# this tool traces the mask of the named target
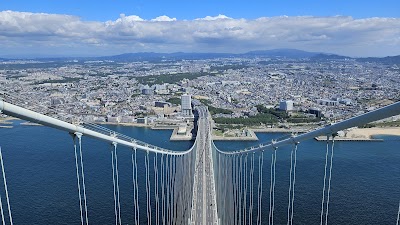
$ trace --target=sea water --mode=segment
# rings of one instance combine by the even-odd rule
[[[20,125],[21,121],[15,121],[13,129],[0,129],[0,144],[2,148],[14,224],[80,224],[80,215],[74,152],[72,138],[68,133],[41,126],[30,126]],[[335,142],[329,212],[329,224],[395,224],[400,196],[400,138],[392,136],[380,136],[385,142]],[[111,224],[115,223],[111,157],[111,144],[94,139],[83,137],[83,153],[89,224]],[[294,209],[294,224],[319,224],[320,217],[326,146],[325,142],[310,140],[299,144],[297,155],[297,162]],[[290,162],[290,152],[294,146],[288,146],[277,150],[275,201],[275,224],[286,224],[287,216]],[[123,224],[134,224],[134,209],[133,205],[131,149],[118,147],[121,214]],[[192,141],[170,142],[171,130],[153,130],[145,128],[118,126],[107,126],[112,129],[151,144],[175,150],[186,150],[192,146]],[[264,151],[262,212],[263,224],[268,224],[271,151]],[[219,141],[215,144],[220,150],[230,151],[251,146],[284,136],[278,133],[257,133],[259,141],[246,142],[234,141]],[[141,225],[146,223],[146,203],[144,153],[138,150],[140,210]],[[0,192],[5,208],[5,195],[1,185]],[[255,179],[258,179],[258,161],[256,160]],[[256,206],[257,200],[255,195],[254,201]],[[150,154],[151,160],[155,154]]]

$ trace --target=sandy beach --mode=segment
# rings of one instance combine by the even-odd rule
[[[18,118],[13,118],[15,117],[6,116],[8,117],[0,117],[0,123],[4,123],[8,121],[14,120],[18,120]]]
[[[378,135],[393,135],[400,136],[400,127],[395,127],[379,128],[376,127],[372,128],[355,128],[348,131],[347,130],[346,137],[351,138],[371,138],[371,136]]]

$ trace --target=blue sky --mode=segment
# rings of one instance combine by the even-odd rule
[[[167,0],[162,1],[146,0],[42,0],[38,1],[26,0],[0,0],[0,57],[47,56],[93,56],[118,54],[130,52],[219,52],[240,53],[249,51],[282,48],[294,48],[309,51],[333,53],[350,56],[377,56],[400,55],[400,0],[382,0],[378,1],[358,0],[261,0],[236,1],[220,0],[185,1]]]
[[[246,1],[224,0],[183,0],[179,1],[175,0],[98,0],[94,1],[90,0],[42,0],[38,1],[26,0],[0,0],[0,10],[5,10],[67,14],[80,16],[84,20],[91,20],[102,21],[113,20],[117,18],[119,14],[123,13],[127,15],[137,15],[145,19],[151,19],[161,15],[165,15],[179,19],[191,19],[222,14],[230,17],[252,19],[260,17],[283,16],[281,15],[294,16],[306,15],[319,16],[333,16],[338,15],[351,16],[355,18],[382,17],[400,17],[400,0],[381,0],[377,1],[365,0],[250,0]]]

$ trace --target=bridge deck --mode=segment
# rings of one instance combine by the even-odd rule
[[[212,162],[211,145],[211,136],[209,128],[209,123],[207,110],[205,108],[199,107],[199,120],[198,127],[196,156],[195,185],[193,196],[192,224],[199,225],[211,225],[218,224],[218,219],[216,207],[216,195],[214,181],[214,174]]]

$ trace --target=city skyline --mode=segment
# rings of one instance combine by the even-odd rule
[[[234,1],[229,4],[225,1],[214,3],[210,1],[187,3],[172,0],[167,3],[154,1],[146,2],[107,1],[96,4],[82,3],[75,1],[44,1],[40,3],[33,3],[23,0],[17,1],[4,1],[0,7],[0,57],[65,56],[100,56],[134,52],[199,52],[242,53],[250,51],[284,48],[293,48],[307,51],[331,53],[354,57],[360,57],[400,55],[400,14],[397,9],[400,3],[388,0],[379,3],[365,2],[361,4],[356,2],[335,1],[319,4],[309,1],[298,3],[286,1],[268,3],[257,1],[247,4]]]

